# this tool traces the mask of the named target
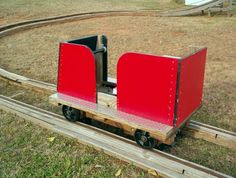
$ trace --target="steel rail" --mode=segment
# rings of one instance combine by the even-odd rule
[[[63,134],[70,137],[76,138],[81,143],[95,147],[95,148],[124,161],[132,163],[145,170],[149,170],[149,172],[157,176],[166,177],[220,177],[225,178],[230,176],[213,170],[197,164],[190,162],[169,154],[163,152],[158,150],[145,150],[136,145],[133,141],[116,135],[112,133],[102,130],[92,126],[81,123],[72,123],[64,120],[61,116],[21,102],[12,99],[5,96],[0,95],[0,109],[13,113],[29,121],[58,133]]]

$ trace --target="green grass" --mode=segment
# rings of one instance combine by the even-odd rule
[[[6,113],[0,110],[0,173],[1,177],[115,177],[116,172],[120,169],[122,170],[121,175],[123,177],[148,177],[147,173],[137,168],[131,164],[124,163],[124,162],[109,156],[90,147],[80,144],[74,139],[67,138],[34,125],[14,115]],[[56,138],[52,141],[48,140],[52,137]]]

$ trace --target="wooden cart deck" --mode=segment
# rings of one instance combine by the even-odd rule
[[[101,92],[98,96],[98,104],[81,99],[76,98],[60,93],[56,93],[50,96],[50,102],[53,104],[59,105],[57,104],[66,105],[78,109],[85,112],[87,117],[97,120],[116,127],[123,129],[125,133],[127,133],[134,136],[134,132],[138,129],[143,130],[149,132],[151,136],[162,142],[167,144],[171,144],[174,140],[176,132],[176,128],[160,123],[149,120],[135,115],[130,114],[114,109],[114,107],[107,107],[103,104],[108,102],[112,102],[111,96],[106,98]]]

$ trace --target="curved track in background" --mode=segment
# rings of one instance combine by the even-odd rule
[[[51,17],[47,18],[30,20],[26,21],[18,22],[16,23],[3,26],[0,26],[0,38],[15,33],[30,29],[53,24],[57,24],[62,23],[79,20],[85,20],[93,18],[97,18],[115,16],[158,16],[157,13],[159,11],[149,10],[142,10],[138,11],[108,11],[81,13],[72,14],[60,16]]]

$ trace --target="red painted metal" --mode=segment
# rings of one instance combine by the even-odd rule
[[[87,47],[83,45],[74,44],[70,43],[60,43],[60,55],[58,71],[58,82],[57,89],[59,93],[70,95],[70,96],[87,100],[92,102],[96,102],[96,69],[94,56],[91,50]]]
[[[202,99],[203,87],[206,58],[206,55],[207,49],[205,48],[196,53],[189,56],[181,60],[180,74],[179,85],[178,97],[179,99],[177,109],[178,109],[177,114],[177,121],[176,126],[178,126],[193,112],[201,105]]]
[[[178,66],[178,59],[169,57],[157,56],[141,54],[133,53],[125,53],[119,60],[117,67],[117,108],[122,111],[133,114],[158,122],[172,126],[174,119],[175,104],[176,90],[176,86]]]

